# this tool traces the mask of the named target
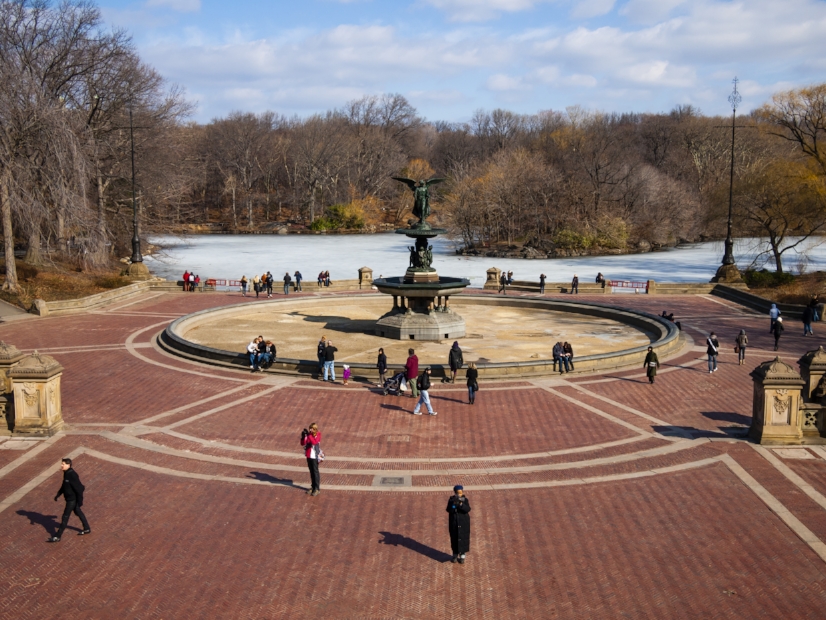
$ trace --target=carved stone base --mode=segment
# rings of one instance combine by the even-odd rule
[[[150,272],[147,266],[142,262],[136,263],[131,263],[128,268],[127,272],[129,277],[136,280],[149,280],[151,276]]]
[[[409,269],[405,272],[404,281],[406,283],[418,283],[439,282],[439,277],[437,272],[435,269],[427,271],[421,271]]]
[[[742,278],[736,264],[727,265],[723,264],[718,269],[715,275],[710,281],[714,283],[738,283],[742,282]]]
[[[375,331],[376,335],[383,337],[400,340],[413,340],[436,341],[465,337],[465,320],[459,315],[449,310],[447,311],[433,311],[429,313],[405,312],[390,312],[379,319],[376,324]]]

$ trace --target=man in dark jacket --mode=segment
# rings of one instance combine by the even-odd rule
[[[284,285],[284,294],[287,295],[289,294],[290,284],[292,280],[291,275],[287,272],[286,272],[283,279]]]
[[[455,383],[455,380],[458,370],[462,368],[464,364],[462,351],[457,340],[456,342],[455,340],[449,353],[449,365],[451,372],[451,383]]]
[[[55,543],[60,541],[71,514],[73,511],[80,519],[84,529],[77,535],[86,535],[91,533],[87,519],[82,511],[84,487],[81,482],[78,475],[72,467],[72,461],[68,458],[63,458],[60,465],[63,475],[62,485],[54,499],[56,502],[62,494],[66,503],[62,518],[62,522],[56,535],[48,539],[47,542]]]
[[[558,365],[560,374],[564,373],[563,372],[564,354],[563,346],[561,342],[557,342],[552,349],[553,365],[554,371]],[[565,366],[567,370],[567,363]]]
[[[422,415],[420,410],[422,405],[424,404],[428,411],[429,415],[434,416],[438,413],[434,411],[431,404],[428,392],[431,386],[430,379],[430,375],[431,371],[430,367],[426,367],[419,378],[418,383],[418,388],[420,393],[420,397],[413,411],[413,415]]]
[[[328,381],[328,371],[329,373],[331,382],[335,382],[335,376],[334,363],[335,357],[334,355],[337,350],[333,345],[332,340],[327,340],[325,351],[325,357],[323,375],[323,380]]]
[[[470,519],[469,514],[471,507],[467,498],[464,494],[462,485],[456,485],[454,488],[454,495],[450,498],[446,509],[449,514],[449,531],[453,556],[452,563],[458,562],[463,564],[465,560],[465,554],[469,552],[470,530]]]
[[[418,359],[413,348],[408,350],[409,356],[405,365],[405,378],[411,389],[411,396],[417,399],[418,395],[417,381],[418,369]]]
[[[810,304],[804,308],[802,315],[802,319],[804,328],[803,336],[810,335],[814,336],[813,331],[811,325],[814,319],[815,312],[814,308]]]
[[[784,330],[783,321],[781,317],[777,317],[772,327],[772,332],[774,336],[775,343],[774,350],[777,351],[779,347],[779,342],[781,335]]]

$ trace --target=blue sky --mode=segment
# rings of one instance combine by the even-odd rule
[[[727,98],[735,74],[740,80],[743,113],[762,104],[776,91],[826,81],[826,0],[458,0],[233,0],[99,0],[105,21],[131,31],[141,56],[167,79],[182,86],[197,105],[195,120],[206,121],[234,110],[306,115],[335,108],[364,95],[401,92],[428,120],[466,121],[479,109],[505,108],[522,114],[577,105],[593,110],[652,112],[668,111],[678,104],[693,104],[707,114],[730,114]]]

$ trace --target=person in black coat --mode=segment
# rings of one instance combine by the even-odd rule
[[[455,340],[449,353],[449,365],[451,372],[451,383],[455,383],[455,380],[458,370],[462,368],[464,364],[463,359],[463,354],[458,342]]]
[[[469,404],[473,405],[475,402],[475,396],[479,389],[478,384],[478,371],[475,363],[470,361],[466,375],[466,379],[468,390],[469,400]]]
[[[810,305],[804,308],[802,315],[802,320],[804,328],[803,336],[810,335],[814,336],[811,324],[813,322],[815,314],[815,309]]]
[[[783,321],[781,317],[777,317],[772,327],[771,333],[773,333],[775,342],[774,350],[777,351],[779,347],[779,342],[781,335],[784,330]]]
[[[84,529],[77,535],[86,535],[91,533],[89,524],[84,514],[81,510],[83,503],[83,494],[85,489],[80,480],[78,475],[72,467],[72,462],[70,458],[62,458],[60,466],[63,473],[63,479],[62,484],[54,499],[56,502],[62,494],[66,502],[60,527],[56,535],[46,540],[52,543],[59,542],[67,526],[71,513],[74,512],[80,519]]]
[[[471,507],[467,498],[464,494],[462,485],[456,485],[454,488],[454,495],[449,499],[446,510],[449,514],[449,531],[453,556],[451,562],[458,562],[463,564],[465,560],[465,554],[469,552],[470,534],[470,519],[469,514]]]
[[[378,351],[377,364],[377,368],[379,373],[380,379],[379,387],[383,387],[386,379],[385,375],[387,371],[387,359],[382,347]]]

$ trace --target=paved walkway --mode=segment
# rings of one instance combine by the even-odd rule
[[[774,355],[766,319],[715,297],[601,296],[589,299],[658,313],[673,310],[695,343],[665,362],[653,387],[640,371],[482,383],[476,406],[468,406],[464,386],[436,384],[431,392],[438,416],[411,417],[412,399],[388,396],[365,384],[328,386],[308,379],[254,374],[192,363],[164,354],[153,341],[164,326],[179,315],[208,307],[250,301],[236,295],[149,294],[92,313],[1,324],[0,338],[23,349],[48,352],[64,364],[63,405],[68,431],[44,441],[0,440],[1,618],[124,617],[330,618],[515,617],[562,618],[822,618],[826,595],[826,450],[819,448],[764,449],[743,439],[751,417],[751,368]],[[87,488],[86,509],[94,534],[78,539],[71,530],[58,545],[46,545],[63,505],[51,501],[60,483],[57,460],[71,455]],[[444,507],[452,484],[463,483],[472,504],[472,550],[465,565],[451,565]],[[322,494],[312,499],[303,492],[309,479],[297,437],[310,420],[320,423],[327,459],[322,466]],[[792,363],[824,339],[803,337],[790,324],[780,346],[783,358]],[[723,352],[719,372],[708,375],[702,343],[708,330],[719,333]],[[748,366],[738,366],[731,347],[740,327],[749,331]]]

